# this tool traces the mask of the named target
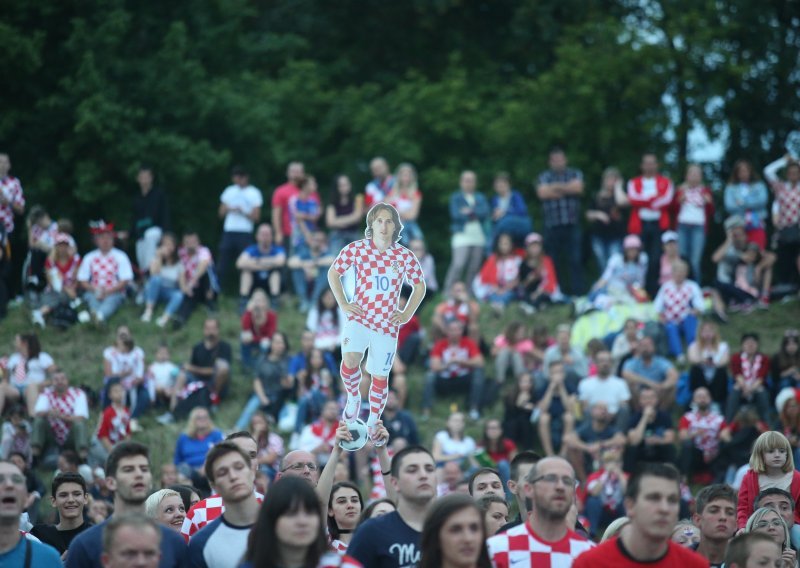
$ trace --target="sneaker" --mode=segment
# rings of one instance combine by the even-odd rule
[[[136,418],[131,418],[129,423],[130,431],[133,433],[137,433],[143,431],[143,429]]]
[[[32,313],[32,323],[36,326],[40,327],[42,329],[46,328],[46,324],[43,316],[40,310],[34,310]]]
[[[756,306],[758,309],[763,310],[768,310],[770,305],[770,301],[768,297],[764,296],[764,297],[760,298]]]
[[[349,423],[354,421],[358,418],[360,410],[361,404],[361,396],[352,396],[348,395],[347,400],[343,412],[342,418],[344,421]]]
[[[79,312],[77,318],[80,323],[85,323],[83,324],[90,322],[92,318],[90,314],[87,310],[82,310],[84,311]]]
[[[152,319],[152,311],[148,310],[146,310],[143,314],[140,319],[141,322],[146,323],[150,323]]]
[[[519,305],[524,314],[530,316],[536,313],[536,308],[528,303],[523,302],[519,304]]]
[[[171,424],[175,422],[175,418],[171,412],[167,412],[155,418],[157,422],[163,425]]]
[[[156,323],[157,327],[162,328],[164,328],[168,323],[170,318],[169,315],[165,314],[157,318]]]

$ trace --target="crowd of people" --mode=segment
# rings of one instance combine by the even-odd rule
[[[264,199],[244,168],[236,167],[218,205],[223,228],[216,255],[191,231],[172,233],[167,195],[148,166],[139,169],[129,231],[101,219],[89,225],[97,249],[80,256],[69,219],[53,220],[41,206],[31,206],[26,223],[29,246],[22,275],[9,275],[9,236],[26,206],[20,181],[9,175],[10,160],[0,153],[0,305],[20,281],[33,327],[109,326],[125,303],[140,305],[140,321],[165,330],[185,326],[197,307],[207,306],[201,337],[180,365],[166,343],[147,354],[121,321],[103,355],[103,388],[74,384],[32,331],[17,333],[13,352],[0,360],[0,413],[5,417],[0,448],[0,563],[34,558],[32,566],[119,566],[136,556],[143,566],[461,566],[657,564],[750,566],[756,557],[773,566],[794,566],[800,539],[800,480],[800,333],[786,329],[776,355],[763,353],[760,336],[776,330],[749,330],[733,350],[719,335],[729,313],[769,308],[779,291],[796,284],[800,262],[800,164],[783,157],[763,170],[774,198],[747,161],[737,161],[724,192],[725,241],[705,247],[715,200],[696,164],[676,189],[650,153],[642,156],[641,175],[626,182],[615,168],[605,170],[597,194],[586,200],[583,174],[568,165],[564,149],[553,148],[532,197],[524,197],[504,171],[494,176],[492,198],[479,193],[476,173],[464,170],[449,203],[452,257],[429,323],[414,315],[400,327],[386,386],[343,343],[342,293],[352,296],[360,268],[337,261],[340,250],[363,236],[366,212],[380,202],[393,205],[403,226],[398,238],[419,263],[430,299],[440,290],[421,224],[422,193],[412,164],[391,168],[383,157],[369,163],[373,178],[361,195],[346,175],[336,177],[329,201],[323,207],[315,177],[293,161],[264,214]],[[155,493],[148,447],[134,440],[148,412],[162,423],[185,422],[170,463],[162,464]],[[252,381],[252,391],[235,424],[215,425],[214,418],[235,380]],[[370,429],[370,444],[358,452],[342,452],[354,434],[341,419],[356,397]],[[240,336],[224,338],[215,312],[235,276]],[[427,441],[418,432],[440,396],[454,402],[444,428]],[[548,330],[534,315],[554,303],[573,303],[577,319]],[[612,312],[628,314],[620,328],[580,330],[581,321]],[[295,307],[307,320],[299,338],[282,332],[281,312]],[[494,338],[479,325],[482,306],[511,322]],[[56,468],[49,494],[56,518],[40,519],[39,505],[48,493],[37,472]],[[585,287],[584,228],[601,275],[591,287]],[[543,214],[540,233],[528,211],[535,198]],[[382,415],[372,411],[375,389],[385,389]],[[416,292],[401,295],[397,310],[422,300]],[[466,433],[478,420],[484,432],[478,441]],[[411,373],[423,376],[411,401]],[[341,277],[341,290],[329,284],[333,271]],[[702,274],[713,263],[716,277]]]

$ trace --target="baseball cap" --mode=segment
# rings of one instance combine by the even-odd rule
[[[623,243],[623,249],[632,248],[641,248],[642,244],[641,240],[639,236],[634,234],[629,234],[624,238]]]
[[[525,239],[525,245],[528,245],[536,242],[541,243],[542,241],[542,236],[538,233],[533,232],[533,233],[528,234]]]
[[[678,242],[678,234],[674,231],[668,230],[662,234],[661,239],[662,244],[665,244],[669,242]]]

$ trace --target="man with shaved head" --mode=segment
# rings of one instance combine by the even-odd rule
[[[537,564],[554,566],[567,565],[576,557],[593,546],[591,542],[574,532],[568,525],[567,516],[575,500],[576,477],[574,469],[568,461],[559,457],[549,457],[536,462],[525,477],[524,494],[531,505],[530,514],[526,522],[488,539],[489,555],[495,568],[506,568],[512,564],[516,568],[533,567],[535,558]]]

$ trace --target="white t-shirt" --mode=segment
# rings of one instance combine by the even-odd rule
[[[610,413],[615,415],[619,410],[621,405],[630,400],[631,396],[629,388],[625,380],[615,376],[611,376],[603,380],[597,376],[591,376],[579,381],[578,388],[579,401],[586,402],[591,406],[601,401],[606,404]]]
[[[17,367],[23,358],[19,353],[12,354],[8,359],[6,367],[9,378],[14,385],[20,386],[26,386],[32,384],[39,384],[45,381],[47,369],[54,365],[54,361],[48,353],[41,351],[38,357],[27,362],[27,370],[24,383],[20,383],[15,380],[15,372]]]
[[[463,440],[454,440],[446,430],[442,430],[435,435],[435,439],[439,442],[443,454],[448,455],[468,455],[474,453],[476,449],[476,444],[473,438],[469,436],[464,436]]]
[[[88,419],[89,415],[87,398],[83,390],[73,387],[69,387],[71,390],[74,397],[73,416],[81,417]],[[46,394],[42,393],[38,397],[35,404],[34,413],[36,414],[49,412],[51,408],[50,400]]]
[[[697,187],[688,187],[684,189],[685,201],[681,204],[678,216],[678,222],[683,224],[704,226],[706,221],[704,192],[702,185]]]
[[[230,211],[225,215],[223,231],[228,232],[244,232],[249,233],[253,232],[254,227],[254,223],[248,216],[254,209],[263,206],[263,197],[261,191],[257,188],[251,185],[244,188],[234,184],[226,188],[223,192],[220,198],[220,202],[231,208],[237,208],[245,213]]]
[[[149,368],[149,372],[155,383],[156,388],[160,388],[164,389],[171,388],[175,385],[177,376],[180,370],[176,364],[170,361],[159,362],[157,361],[151,364]]]

